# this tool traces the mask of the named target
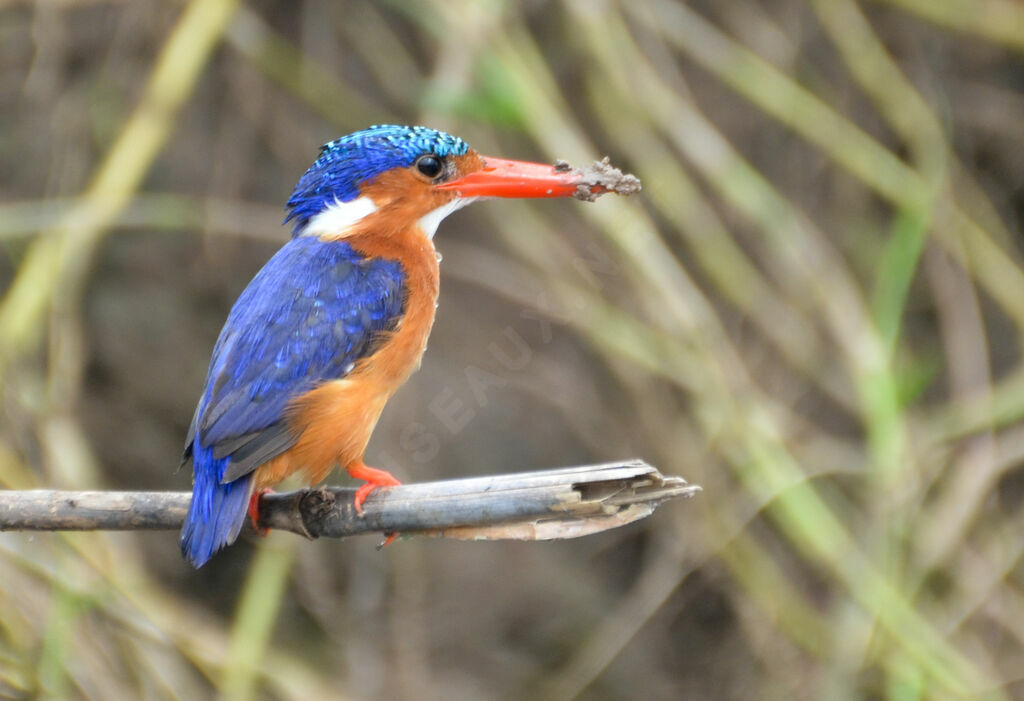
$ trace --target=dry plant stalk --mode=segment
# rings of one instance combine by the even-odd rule
[[[411,484],[375,490],[365,503],[361,516],[353,509],[354,488],[324,487],[263,496],[260,501],[260,527],[293,532],[308,537],[343,537],[371,532],[417,534],[468,540],[547,540],[573,538],[617,527],[649,516],[663,502],[679,496],[691,497],[701,489],[678,477],[667,477],[641,459],[605,464]],[[191,495],[187,492],[124,492],[27,490],[0,492],[0,530],[173,530],[182,526]]]

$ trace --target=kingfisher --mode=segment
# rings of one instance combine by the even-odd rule
[[[364,451],[386,402],[419,366],[434,319],[439,290],[439,259],[432,240],[441,219],[479,198],[542,198],[576,196],[580,177],[562,164],[548,165],[481,156],[459,137],[422,126],[376,125],[325,144],[288,199],[285,223],[293,223],[292,237],[270,259],[238,297],[215,344],[206,379],[186,440],[182,464],[193,467],[193,495],[179,543],[185,559],[197,568],[237,538],[248,515],[256,523],[260,493],[296,472],[312,483],[321,482],[336,465],[364,483],[353,498],[357,511],[374,488],[401,484],[390,473],[364,464]]]

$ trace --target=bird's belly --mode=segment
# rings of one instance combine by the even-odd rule
[[[289,422],[299,439],[291,449],[256,470],[255,488],[259,489],[275,484],[294,473],[301,471],[311,484],[321,481],[337,466],[343,466],[361,458],[389,395],[383,394],[375,384],[357,376],[325,383],[303,396],[293,405]]]

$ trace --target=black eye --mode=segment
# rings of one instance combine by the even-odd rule
[[[434,178],[441,174],[443,167],[441,159],[433,154],[421,156],[415,164],[419,172],[430,178]]]

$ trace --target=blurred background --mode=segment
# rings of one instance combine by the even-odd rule
[[[180,560],[175,534],[2,534],[0,547],[0,696],[16,698],[265,699],[849,699],[1024,698],[1024,355],[1024,6],[1016,0],[467,1],[387,2],[180,0],[0,1],[0,387],[0,485],[9,488],[188,490],[191,475],[175,470],[215,338],[238,292],[287,236],[282,204],[324,141],[377,122],[422,123],[462,136],[483,154],[581,165],[605,155],[643,180],[644,193],[627,200],[481,203],[446,220],[435,242],[444,256],[439,315],[422,368],[386,409],[367,458],[409,482],[641,457],[705,488],[695,500],[666,504],[648,521],[598,536],[555,543],[470,543],[410,538],[378,552],[375,538],[311,542],[286,534],[244,540],[195,573]]]

